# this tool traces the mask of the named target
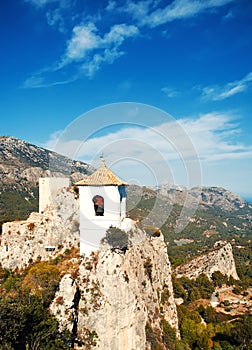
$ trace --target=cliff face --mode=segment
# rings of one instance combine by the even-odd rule
[[[92,349],[116,349],[141,350],[150,349],[150,345],[146,339],[146,322],[154,329],[161,334],[161,320],[165,320],[178,331],[178,321],[171,279],[171,269],[162,235],[154,238],[148,238],[142,233],[143,240],[136,242],[124,253],[120,251],[114,251],[104,245],[98,253],[83,259],[79,267],[78,277],[74,280],[68,275],[64,276],[61,282],[60,287],[51,306],[52,311],[61,324],[67,324],[70,330],[75,329],[78,338],[81,343],[89,344]],[[69,293],[74,287],[75,298],[70,302]],[[135,228],[135,232],[139,238],[139,229]]]
[[[206,255],[202,255],[192,260],[188,263],[177,267],[174,272],[177,278],[184,276],[193,279],[198,277],[202,273],[206,274],[210,278],[212,274],[216,271],[220,271],[221,273],[230,277],[231,276],[235,279],[239,279],[238,275],[237,275],[235,263],[232,250],[232,247],[230,243],[222,242],[216,242],[215,249],[211,251]]]
[[[43,260],[47,260],[59,254],[72,247],[78,247],[79,241],[79,203],[74,192],[71,190],[61,190],[55,200],[55,208],[47,208],[44,214],[32,213],[26,221],[22,221],[8,222],[3,225],[0,246],[1,265],[5,268],[12,269],[24,267],[39,257]]]

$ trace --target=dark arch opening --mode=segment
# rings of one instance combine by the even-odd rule
[[[99,195],[95,195],[92,200],[93,200],[95,213],[96,216],[104,216],[104,199],[103,197]]]

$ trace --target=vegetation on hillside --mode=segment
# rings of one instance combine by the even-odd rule
[[[252,349],[251,331],[252,327],[252,313],[233,317],[228,313],[232,308],[227,301],[226,313],[217,312],[203,300],[209,300],[215,289],[224,285],[233,286],[233,292],[237,294],[246,294],[247,287],[252,286],[252,227],[247,208],[231,212],[224,211],[217,207],[205,208],[199,208],[194,215],[194,220],[189,223],[180,234],[174,232],[175,223],[181,212],[182,207],[175,204],[171,209],[165,201],[159,200],[160,206],[160,215],[162,215],[162,206],[165,208],[163,212],[170,210],[170,214],[166,221],[161,228],[168,246],[169,259],[174,267],[187,262],[197,256],[210,250],[216,241],[223,240],[231,242],[237,270],[240,280],[236,281],[223,275],[219,272],[214,272],[211,282],[205,275],[201,275],[194,281],[184,277],[180,279],[173,277],[173,284],[175,297],[183,299],[183,304],[178,307],[179,325],[181,336],[181,341],[174,338],[175,331],[167,327],[163,328],[163,334],[159,334],[156,329],[150,329],[150,324],[146,326],[147,337],[151,343],[153,349],[163,349],[163,344],[169,344],[169,349],[181,350],[198,349],[231,350]],[[130,218],[137,218],[140,222],[145,222],[145,227],[155,226],[155,218],[158,222],[159,212],[152,222],[148,217],[154,206],[156,194],[152,191],[146,191],[136,205],[129,213]],[[191,240],[179,245],[175,242],[180,239],[186,239]]]
[[[3,223],[8,221],[21,220],[27,219],[31,212],[35,211],[36,213],[38,210],[38,188],[33,187],[26,191],[19,191],[14,189],[12,190],[6,190],[1,192],[0,205],[0,231]]]
[[[76,274],[77,266],[69,262],[69,258],[78,256],[76,250],[71,250],[53,260],[45,262],[37,261],[22,271],[17,271],[13,272],[5,269],[0,269],[0,342],[2,350],[66,350],[72,348],[73,340],[72,334],[66,330],[59,332],[57,320],[49,312],[48,308],[53,298],[58,287],[61,275],[68,273]]]
[[[184,299],[184,303],[177,307],[181,340],[177,339],[175,330],[164,320],[161,323],[162,333],[159,329],[152,328],[150,323],[146,323],[146,335],[147,339],[151,345],[151,349],[188,350],[246,350],[252,349],[251,328],[252,330],[252,316],[248,315],[232,316],[228,313],[217,312],[214,308],[210,306],[208,301],[217,285],[220,286],[228,280],[226,275],[224,276],[216,272],[212,282],[203,274],[198,277],[195,281],[184,278],[178,279],[173,276],[173,282],[175,297]]]
[[[183,299],[183,303],[178,307],[179,325],[181,340],[177,340],[175,330],[163,319],[161,323],[161,330],[153,329],[148,321],[146,327],[146,337],[151,345],[151,349],[190,350],[208,349],[221,350],[231,350],[252,349],[251,337],[252,321],[251,313],[232,317],[229,312],[233,308],[227,304],[225,313],[218,312],[207,303],[216,288],[225,285],[233,286],[233,291],[237,294],[245,294],[248,287],[252,285],[252,225],[248,215],[248,208],[242,208],[233,212],[224,211],[217,207],[199,208],[194,215],[194,220],[189,223],[179,235],[174,232],[174,227],[183,207],[176,204],[172,206],[164,199],[159,200],[159,207],[154,217],[148,217],[156,202],[156,192],[152,190],[144,191],[141,198],[129,213],[129,217],[142,221],[146,218],[145,225],[149,236],[160,236],[160,231],[155,224],[162,216],[164,212],[171,212],[161,228],[168,246],[168,252],[172,265],[176,266],[186,262],[212,248],[214,243],[219,240],[225,240],[231,242],[240,282],[229,279],[218,272],[214,272],[211,282],[203,273],[194,281],[184,277],[180,279],[173,278],[173,284],[175,297]],[[22,271],[11,271],[0,269],[0,341],[2,350],[70,349],[74,340],[72,334],[66,331],[59,333],[57,320],[49,313],[48,308],[55,294],[61,277],[65,273],[70,273],[76,277],[78,267],[69,262],[71,257],[76,256],[76,251],[67,251],[64,255],[48,262],[37,261]],[[26,219],[31,212],[38,210],[38,189],[34,187],[24,189],[6,188],[1,192],[0,209],[0,225],[4,222],[19,219]],[[104,240],[113,248],[126,250],[130,238],[118,229],[110,228]],[[145,266],[146,274],[151,276],[151,263],[146,259]],[[186,239],[191,240],[179,245],[175,240]]]
[[[199,208],[195,213],[193,217],[194,220],[189,222],[187,226],[179,234],[174,231],[175,224],[181,213],[182,207],[176,204],[172,206],[163,199],[159,199],[159,212],[155,211],[154,217],[149,215],[155,205],[156,199],[156,192],[147,190],[142,195],[139,201],[135,203],[135,207],[127,214],[132,218],[144,223],[144,227],[155,226],[155,221],[159,223],[159,215],[161,216],[170,209],[170,214],[162,225],[161,230],[168,245],[168,252],[169,258],[173,267],[183,264],[191,260],[195,257],[212,249],[215,242],[221,240],[226,241],[231,243],[233,247],[233,252],[239,277],[241,278],[242,282],[252,285],[252,223],[248,215],[248,208],[240,209],[235,212],[228,212],[216,207],[210,207],[205,209]],[[188,239],[189,241],[181,245],[175,243],[181,239]],[[252,211],[250,210],[250,216]]]

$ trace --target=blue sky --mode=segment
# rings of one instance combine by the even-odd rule
[[[13,136],[38,145],[44,146],[95,164],[101,153],[105,154],[107,163],[122,177],[132,182],[149,185],[154,185],[165,180],[191,187],[198,184],[222,186],[248,198],[252,198],[252,120],[252,2],[248,0],[150,0],[140,1],[48,0],[14,0],[1,2],[0,9],[1,42],[0,89],[1,134]],[[192,152],[185,152],[187,145]]]

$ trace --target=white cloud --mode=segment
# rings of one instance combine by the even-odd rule
[[[138,28],[132,25],[121,24],[112,26],[109,31],[102,36],[98,34],[98,30],[93,23],[87,23],[89,24],[74,26],[72,33],[72,38],[67,43],[65,52],[62,57],[61,60],[50,67],[46,67],[39,72],[35,73],[26,79],[22,87],[25,88],[39,88],[65,84],[77,80],[82,75],[92,77],[95,72],[100,69],[101,64],[111,64],[125,52],[120,49],[122,45],[127,38],[138,36],[139,33]],[[77,66],[77,73],[71,75],[68,80],[50,82],[50,75],[60,70],[73,63]]]
[[[205,11],[225,5],[235,0],[175,0],[165,7],[161,7],[161,1],[145,0],[136,2],[132,0],[128,0],[123,6],[112,0],[108,1],[106,5],[102,4],[98,7],[96,12],[90,14],[84,13],[76,13],[76,9],[78,8],[76,0],[24,0],[36,6],[42,8],[53,3],[57,6],[50,6],[46,14],[48,25],[56,27],[61,32],[66,34],[71,30],[71,35],[66,42],[65,51],[57,62],[30,77],[35,81],[34,76],[37,80],[42,75],[45,79],[48,72],[56,72],[64,69],[69,66],[69,71],[71,75],[70,79],[65,79],[63,83],[79,79],[82,76],[92,77],[94,73],[100,69],[103,64],[112,64],[116,59],[125,54],[122,46],[126,39],[140,36],[140,29],[142,25],[151,28],[179,19],[192,17]],[[102,28],[103,14],[104,10],[106,15],[111,14],[110,18],[112,24],[110,29],[106,33],[99,28]],[[35,85],[25,83],[24,86],[35,87],[51,86],[53,84],[48,83]],[[118,11],[122,16],[129,15],[119,25],[118,23]],[[166,94],[171,98],[171,92]],[[71,22],[71,28],[68,27]]]
[[[47,22],[50,26],[57,26],[57,27],[59,31],[60,32],[64,33],[66,30],[64,22],[64,18],[62,14],[60,9],[58,8],[51,11],[46,12]]]
[[[73,28],[72,38],[68,41],[65,55],[64,56],[63,65],[75,60],[80,60],[84,59],[89,50],[93,50],[99,47],[101,39],[96,33],[97,29],[93,23],[90,23],[86,25],[80,25]]]
[[[157,151],[162,153],[167,159],[178,159],[182,153],[186,158],[190,158],[193,150],[188,150],[188,141],[185,136],[190,140],[198,155],[202,160],[211,161],[212,159],[229,157],[232,155],[236,157],[251,157],[252,146],[247,147],[235,140],[240,133],[239,125],[233,122],[233,117],[228,114],[215,112],[202,115],[195,119],[189,118],[184,118],[177,121],[172,121],[158,125],[152,128],[127,127],[116,132],[106,134],[105,136],[92,138],[84,141],[72,140],[66,143],[54,136],[45,145],[50,148],[58,141],[58,149],[64,144],[63,150],[67,149],[67,145],[72,145],[71,147],[78,145],[78,157],[90,159],[94,157],[98,149],[115,142],[126,140],[133,140],[147,144]],[[125,154],[132,152],[131,156],[141,153],[141,149],[136,149],[132,146],[130,141],[127,148],[120,150],[120,153]],[[118,148],[110,152],[118,153]],[[83,146],[79,149],[80,144]]]
[[[231,155],[237,158],[251,157],[252,146],[246,147],[235,140],[236,137],[240,132],[238,125],[233,122],[232,117],[226,114],[216,113],[210,113],[201,116],[197,119],[193,120],[189,119],[182,119],[181,121],[182,125],[186,130],[193,143],[195,146],[201,160],[209,162],[213,160],[230,158]]]
[[[94,162],[102,152],[108,157],[109,165],[120,163],[120,175],[127,180],[132,176],[132,169],[130,164],[135,163],[134,172],[134,177],[139,180],[142,184],[155,185],[166,179],[172,182],[188,186],[199,185],[200,177],[199,161],[203,170],[211,168],[210,164],[217,168],[223,166],[224,162],[231,162],[235,174],[236,162],[245,161],[252,158],[252,145],[246,146],[236,140],[240,133],[239,125],[234,122],[231,115],[216,112],[202,115],[197,118],[184,118],[177,121],[172,121],[150,128],[136,127],[132,126],[121,129],[115,132],[111,132],[99,137],[94,136],[87,140],[79,140],[73,136],[68,142],[63,141],[54,137],[45,146],[51,148],[56,143],[55,151],[97,166]],[[147,170],[138,174],[138,169],[144,165]],[[212,176],[218,179],[218,170]],[[217,181],[213,180],[212,185]],[[221,183],[224,188],[225,183]]]
[[[173,98],[179,95],[179,92],[174,89],[167,87],[165,87],[160,90],[164,93],[165,93],[165,95],[169,98]]]
[[[143,18],[145,18],[149,16],[149,13],[153,5],[154,7],[155,3],[153,0],[146,0],[144,1],[135,2],[131,1],[129,1],[122,7],[118,9],[122,12],[125,12],[131,15],[133,19],[140,23],[142,22]]]
[[[205,1],[197,0],[175,0],[165,7],[163,8],[157,8],[158,2],[147,0],[145,1],[141,1],[136,3],[132,1],[128,1],[126,6],[122,7],[120,10],[130,13],[133,17],[140,25],[144,25],[148,26],[152,28],[175,20],[193,17],[203,12],[219,7],[223,6],[234,1],[235,0],[203,0]]]
[[[43,88],[55,86],[60,85],[64,85],[69,83],[75,80],[75,78],[70,78],[69,80],[61,81],[48,81],[43,77],[40,75],[36,74],[33,76],[31,76],[26,79],[20,88],[25,89]]]
[[[211,86],[203,88],[202,98],[204,99],[216,101],[221,100],[223,100],[239,93],[246,91],[251,86],[252,82],[252,72],[250,72],[243,78],[239,80],[232,82],[229,83],[223,86]]]
[[[105,33],[103,37],[98,34],[98,30],[93,23],[88,23],[90,24],[74,27],[72,37],[67,44],[67,48],[62,60],[58,68],[62,68],[66,65],[74,61],[80,62],[82,63],[81,67],[88,76],[92,76],[100,67],[101,63],[112,63],[119,57],[125,53],[119,49],[124,41],[128,38],[137,36],[139,33],[138,28],[132,25],[121,24],[112,26],[109,32]]]

